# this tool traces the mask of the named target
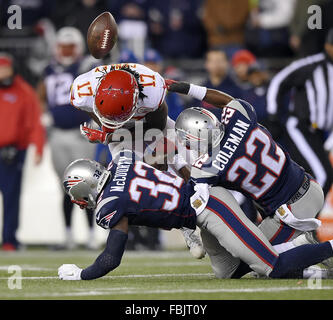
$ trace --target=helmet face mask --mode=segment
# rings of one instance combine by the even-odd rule
[[[65,170],[63,180],[63,184],[65,191],[71,198],[71,202],[78,204],[81,208],[94,209],[96,205],[97,198],[101,192],[110,175],[110,172],[97,162],[95,161],[84,159],[80,159],[71,163]]]
[[[208,152],[219,145],[224,135],[224,125],[218,121],[214,114],[202,108],[190,108],[184,110],[178,117],[175,124],[175,128],[178,140],[188,149],[197,151],[201,154]]]
[[[96,91],[93,108],[95,113],[101,122],[103,126],[109,129],[115,129],[119,128],[132,119],[136,111],[138,101],[140,92],[138,83],[134,75],[126,70],[112,70],[101,78]]]

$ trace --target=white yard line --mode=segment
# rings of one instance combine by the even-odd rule
[[[25,265],[19,265],[21,264],[17,265],[23,270],[21,271],[54,271],[54,268],[36,267],[37,266]],[[8,268],[14,265],[3,265],[1,266],[0,267],[0,271],[8,271]]]
[[[104,276],[103,279],[108,278],[108,279],[125,278],[140,278],[161,277],[188,277],[195,276],[193,277],[208,276],[212,277],[215,275],[212,273],[184,273],[180,274],[142,274],[122,275],[108,276]],[[54,279],[58,279],[58,277],[56,276],[38,276],[40,277],[32,276],[28,276],[24,277],[18,277],[15,279],[28,280],[41,280]],[[7,277],[0,277],[0,280],[6,280],[9,278]]]
[[[206,260],[202,261],[196,260],[192,260],[194,261],[185,262],[178,261],[164,262],[163,261],[159,262],[158,261],[154,262],[154,266],[167,267],[171,267],[176,266],[174,267],[181,266],[206,266],[210,265],[210,262]],[[22,264],[18,264],[18,266],[22,268],[22,271],[56,271],[56,269],[54,268],[39,267],[37,266]],[[7,271],[10,266],[13,266],[11,265],[0,265],[0,271]],[[140,263],[140,266],[150,266],[153,264],[150,262],[146,262],[144,263]]]
[[[11,257],[15,258],[34,257],[52,258],[56,258],[65,256],[74,257],[78,256],[82,257],[94,257],[99,254],[103,250],[89,251],[85,250],[80,250],[26,250],[14,252],[4,252],[2,253],[6,258]],[[175,258],[193,258],[188,250],[178,251],[167,251],[169,250],[161,251],[153,251],[147,250],[131,251],[129,250],[124,252],[124,258],[136,259],[149,258],[155,259],[160,258],[164,259]]]

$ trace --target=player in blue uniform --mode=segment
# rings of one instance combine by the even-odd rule
[[[280,244],[280,252],[296,245],[291,241],[307,231],[314,231],[320,225],[320,221],[315,218],[324,204],[323,192],[320,186],[303,168],[293,161],[285,150],[273,140],[271,135],[267,129],[258,123],[254,108],[247,102],[230,96],[219,91],[181,82],[167,81],[169,90],[189,95],[205,101],[223,109],[220,122],[216,117],[206,110],[201,108],[191,108],[182,112],[176,122],[176,131],[179,138],[187,146],[198,150],[201,155],[193,165],[191,171],[191,178],[198,183],[207,183],[214,186],[218,185],[241,192],[254,200],[264,218],[260,228],[272,244]],[[316,242],[312,233],[308,233],[306,238],[308,243]]]
[[[126,150],[119,153],[107,170],[95,161],[87,160],[76,160],[67,167],[64,174],[64,186],[66,191],[71,197],[72,201],[82,208],[95,208],[96,223],[106,229],[110,229],[106,247],[93,264],[83,270],[75,265],[71,264],[62,265],[58,271],[60,279],[67,280],[88,280],[102,277],[120,264],[127,239],[128,225],[140,225],[166,229],[186,227],[192,229],[198,225],[201,229],[203,236],[203,244],[211,246],[214,241],[214,253],[208,248],[214,271],[217,276],[223,278],[230,278],[236,271],[242,260],[258,273],[273,277],[282,277],[295,270],[306,267],[333,256],[332,241],[323,243],[297,247],[279,255],[260,230],[247,218],[229,192],[221,187],[212,188],[208,192],[208,185],[187,183],[181,178],[168,172],[162,172],[141,161],[135,161],[134,151]],[[214,264],[215,259],[223,263]]]
[[[243,100],[234,100],[223,109],[221,121],[225,133],[217,147],[201,156],[193,165],[192,176],[195,181],[207,183],[213,185],[222,185],[227,188],[241,192],[255,201],[260,205],[266,215],[274,214],[275,210],[288,201],[297,191],[302,184],[305,178],[312,179],[309,175],[305,174],[304,169],[295,163],[290,157],[272,138],[267,129],[257,123],[256,115],[252,106]],[[187,114],[196,113],[206,118],[213,116],[204,109],[194,108],[186,111],[178,120],[177,131],[181,137],[184,133],[184,118]],[[195,130],[192,124],[191,129]]]

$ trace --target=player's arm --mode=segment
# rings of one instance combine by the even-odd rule
[[[119,222],[112,228],[110,230],[107,241],[106,246],[104,250],[97,258],[93,264],[83,270],[78,267],[74,265],[62,265],[59,269],[58,273],[60,279],[65,280],[91,280],[96,279],[102,277],[119,266],[124,252],[128,236],[128,217],[123,216]]]
[[[252,106],[248,103],[244,101],[242,103],[237,99],[221,91],[200,86],[184,82],[179,82],[167,79],[165,80],[168,90],[171,91],[187,95],[202,101],[204,101],[218,108],[222,109],[227,106],[240,112],[249,119],[253,113],[255,116],[255,112]]]
[[[99,119],[94,112],[87,112],[93,121],[94,120],[101,128],[102,126],[102,125]]]
[[[190,180],[191,176],[191,172],[189,168],[187,167],[189,166],[185,166],[183,167],[182,168],[178,170],[178,172],[183,179],[184,179],[186,183],[187,182]]]
[[[144,131],[154,128],[158,129],[162,131],[165,127],[167,122],[168,111],[168,107],[165,101],[159,106],[159,108],[158,109],[154,111],[149,113],[145,116],[146,120],[143,127]]]
[[[191,97],[199,100],[204,101],[219,108],[222,108],[235,99],[231,96],[218,90],[208,88],[201,86],[196,85],[185,82],[180,82],[172,80],[167,79],[165,80],[167,87],[168,91],[176,92],[178,93],[187,95]]]

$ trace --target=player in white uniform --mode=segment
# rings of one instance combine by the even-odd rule
[[[71,101],[72,105],[89,113],[94,113],[95,96],[100,78],[111,71],[111,67],[115,70],[119,70],[122,68],[127,67],[139,74],[139,80],[142,87],[142,93],[146,96],[142,99],[139,99],[133,116],[126,125],[126,127],[134,126],[134,121],[143,119],[148,113],[155,111],[160,108],[163,103],[166,92],[166,88],[163,77],[157,73],[142,65],[134,63],[123,63],[121,64],[106,65],[97,67],[77,77],[74,81],[72,86]],[[174,121],[173,126],[171,125],[174,129]]]
[[[168,134],[169,138],[174,139],[170,134],[174,134],[174,121],[168,117],[168,107],[164,100],[166,93],[166,86],[163,77],[158,73],[140,64],[131,63],[118,64],[99,66],[79,76],[74,80],[71,90],[71,104],[78,109],[88,112],[95,121],[101,126],[102,130],[97,130],[85,125],[81,126],[81,132],[91,142],[108,144],[110,151],[113,156],[126,146],[136,151],[139,156],[143,158],[145,152],[154,150],[157,142]],[[206,255],[199,238],[195,233],[184,228],[182,232],[186,242],[192,254],[199,259]],[[158,128],[161,134],[152,136],[145,142],[144,135],[149,129]],[[175,156],[175,167],[180,170],[187,164],[182,158]],[[144,131],[139,135],[136,125],[140,120]],[[135,128],[134,140],[132,135],[128,136],[129,132],[134,133]],[[125,128],[131,131],[117,130],[121,128]],[[155,142],[151,143],[153,136],[156,136]],[[120,142],[123,136],[125,141]]]

